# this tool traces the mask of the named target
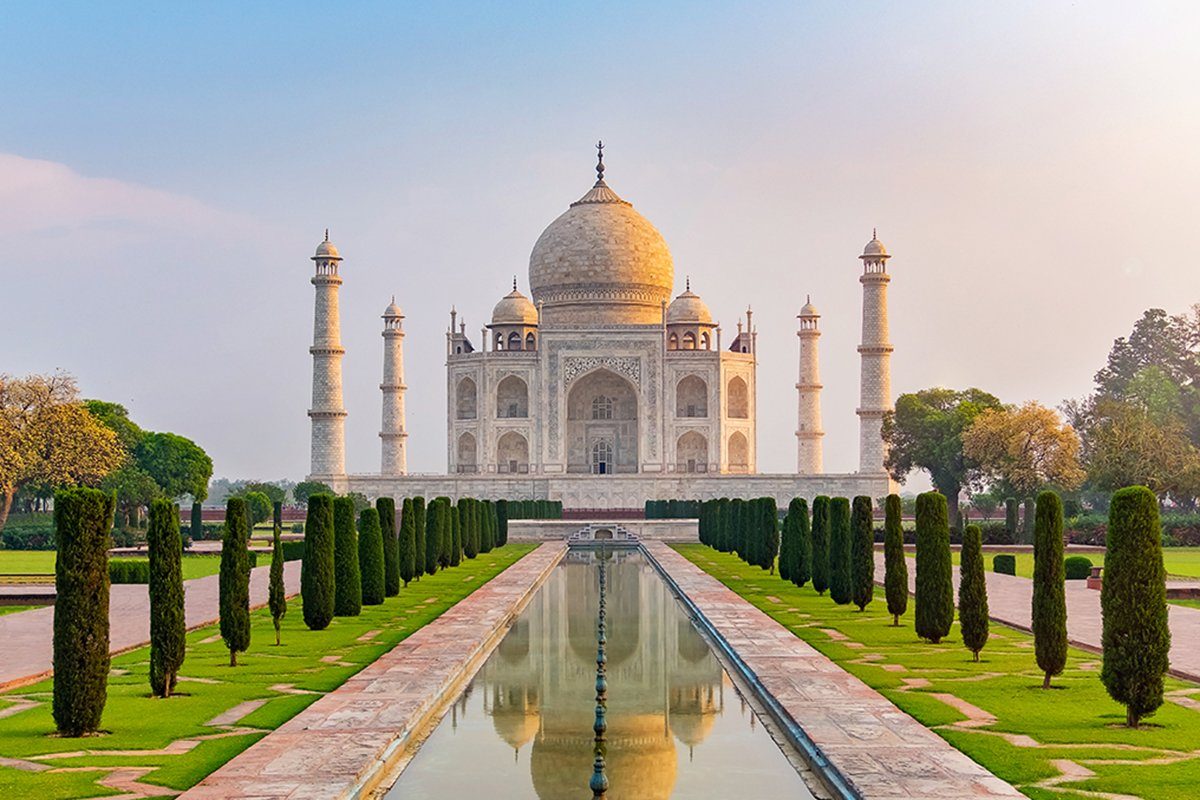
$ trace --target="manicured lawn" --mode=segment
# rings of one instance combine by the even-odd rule
[[[0,575],[20,573],[29,573],[53,576],[55,571],[56,551],[8,551],[0,550]],[[182,561],[183,576],[186,580],[219,573],[219,555],[210,554],[198,555],[185,555]],[[259,565],[267,565],[271,562],[268,554],[259,554]],[[133,558],[146,558],[145,554]]]
[[[1169,576],[1200,578],[1200,547],[1170,547],[1163,549],[1164,565]],[[1019,552],[1015,554],[1017,575],[1023,577],[1032,578],[1033,568],[1033,557],[1031,552]],[[1090,559],[1094,565],[1102,566],[1104,561],[1104,552],[1086,552],[1078,554]],[[984,552],[985,569],[992,572],[992,557],[1001,551],[989,550]],[[956,548],[952,553],[952,560],[956,566],[959,562],[960,552]],[[1067,556],[1074,554],[1068,550]]]
[[[317,632],[305,629],[299,597],[292,599],[283,622],[282,647],[275,647],[273,625],[265,608],[252,614],[252,644],[249,651],[239,655],[237,669],[228,667],[228,655],[215,625],[196,630],[188,635],[188,650],[178,689],[182,694],[165,700],[149,697],[147,647],[114,657],[103,723],[108,735],[84,739],[62,739],[51,736],[54,728],[50,713],[51,681],[47,681],[0,695],[0,709],[18,699],[35,700],[39,705],[0,719],[0,756],[50,763],[55,769],[34,773],[0,765],[0,797],[35,797],[46,800],[112,795],[96,782],[118,766],[154,767],[142,781],[179,790],[186,789],[350,677],[530,551],[533,544],[512,544],[411,584],[381,606],[365,606],[360,617],[336,618],[326,630]],[[266,702],[230,726],[214,726],[206,723],[237,705],[253,699]],[[105,755],[107,751],[156,751],[182,739],[201,739],[199,746],[180,754]],[[236,728],[245,732],[213,738]]]
[[[1168,700],[1140,731],[1125,729],[1123,707],[1109,699],[1099,679],[1100,656],[1072,648],[1064,675],[1054,678],[1054,689],[1043,691],[1029,635],[992,623],[991,637],[978,663],[973,663],[956,627],[939,646],[919,641],[912,631],[913,600],[899,627],[891,627],[881,589],[864,613],[817,595],[810,587],[798,588],[736,558],[701,545],[677,545],[676,549],[835,662],[885,695],[891,701],[977,761],[1033,798],[1073,798],[1038,785],[1061,774],[1054,760],[1070,760],[1094,772],[1095,777],[1060,784],[1066,789],[1114,793],[1154,800],[1194,799],[1200,775],[1200,712]],[[956,726],[969,718],[935,695],[948,693],[983,711],[984,723],[979,727]],[[1193,693],[1200,700],[1200,686],[1168,679],[1167,693]],[[831,638],[823,629],[838,631],[848,637],[848,643]]]
[[[1193,608],[1200,608],[1200,600],[1194,599],[1169,599],[1168,602],[1177,605]]]
[[[0,615],[3,615],[15,613],[41,607],[42,606],[33,606],[25,605],[21,606],[15,605],[0,605]]]

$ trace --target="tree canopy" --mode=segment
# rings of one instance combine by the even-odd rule
[[[1046,486],[1054,486],[1069,490],[1077,488],[1083,481],[1085,474],[1079,462],[1080,439],[1072,427],[1064,422],[1059,412],[1032,401],[1019,406],[984,410],[962,435],[964,455],[976,463],[983,478],[993,485],[1009,487],[1018,495],[1027,496]]]
[[[156,432],[146,434],[139,443],[133,455],[140,467],[153,477],[168,498],[176,498],[186,494],[202,502],[207,497],[208,483],[212,475],[213,467],[211,459],[202,449],[191,440],[177,434]]]

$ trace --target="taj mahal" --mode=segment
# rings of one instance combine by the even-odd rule
[[[673,258],[661,233],[606,183],[603,144],[598,147],[595,184],[546,227],[533,246],[528,267],[529,297],[519,290],[516,278],[475,340],[452,308],[446,333],[447,469],[444,475],[407,474],[403,313],[394,300],[384,310],[380,473],[346,475],[339,308],[341,255],[327,235],[313,255],[315,292],[310,480],[320,480],[337,490],[375,496],[431,496],[559,500],[572,509],[635,509],[655,498],[773,497],[783,505],[795,496],[883,496],[893,489],[885,468],[881,425],[891,403],[887,298],[889,252],[874,234],[861,255],[862,312],[859,467],[855,473],[830,474],[823,471],[819,357],[820,314],[810,299],[800,309],[795,473],[765,474],[757,472],[756,328],[749,308],[732,331],[724,331],[688,280],[677,296]]]

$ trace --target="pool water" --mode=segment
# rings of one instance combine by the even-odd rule
[[[607,771],[610,800],[673,798],[743,798],[759,800],[812,798],[807,787],[731,682],[707,644],[640,550],[607,552]],[[593,759],[599,570],[597,551],[573,550],[549,577],[472,681],[403,771],[386,798],[539,798],[589,798]]]

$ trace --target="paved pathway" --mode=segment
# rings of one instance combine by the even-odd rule
[[[756,677],[845,777],[856,785],[865,798],[898,798],[910,800],[966,800],[970,798],[1019,798],[1023,795],[957,750],[857,678],[851,675],[665,544],[651,541],[642,543],[754,673]]]
[[[52,673],[54,611],[53,606],[0,616],[0,691],[40,680]],[[149,642],[149,599],[147,585],[117,584],[110,588],[110,649],[114,654]],[[186,623],[189,629],[217,621],[219,617],[219,575],[211,575],[186,581],[185,605]],[[252,607],[265,605],[268,598],[269,569],[269,565],[252,569],[250,598]],[[300,561],[285,563],[285,586],[289,595],[299,593]]]
[[[1026,630],[1031,628],[1032,580],[1022,577],[986,572],[990,618]],[[1172,642],[1170,657],[1172,675],[1200,682],[1200,610],[1168,603]],[[1101,649],[1102,619],[1099,590],[1086,589],[1085,581],[1066,581],[1068,639],[1074,644],[1097,651]],[[876,551],[876,582],[882,584],[884,572],[884,557]],[[910,592],[915,591],[915,559],[908,558]],[[956,603],[960,569],[954,565],[953,569]]]
[[[196,800],[251,798],[258,800],[291,800],[369,796],[370,791],[389,776],[393,761],[403,757],[405,743],[441,714],[484,661],[515,618],[565,552],[565,542],[546,542],[338,687],[223,766],[181,797]]]

